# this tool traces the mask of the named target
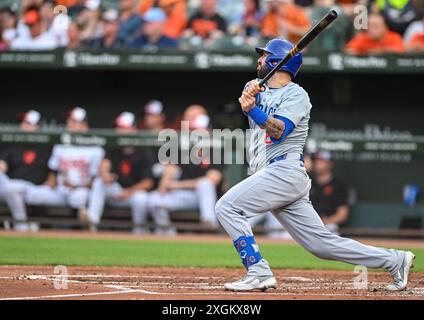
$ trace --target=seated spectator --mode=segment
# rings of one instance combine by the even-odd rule
[[[418,33],[414,34],[407,45],[407,50],[411,52],[424,52],[424,32],[422,33]]]
[[[417,34],[421,34],[424,33],[424,7],[421,14],[421,19],[417,21],[412,22],[408,27],[405,32],[403,37],[404,41],[405,44],[408,45],[412,37]]]
[[[336,10],[338,13],[338,18],[318,37],[308,46],[308,50],[315,51],[339,51],[343,50],[347,39],[347,33],[350,21],[345,15],[343,9],[335,4],[335,0],[315,0],[310,15],[311,22],[314,24],[321,20],[330,9]]]
[[[48,174],[48,170],[47,163],[51,152],[51,148],[43,146],[31,145],[12,145],[5,148],[0,156],[0,198],[6,202],[14,220],[14,227],[16,231],[31,231],[33,225],[28,223],[28,219],[26,211],[25,198],[29,190],[46,182]],[[27,132],[38,132],[40,127],[41,116],[39,112],[34,110],[30,110],[21,116],[20,130]]]
[[[240,27],[243,23],[243,19],[246,12],[246,8],[245,3],[247,1],[241,0],[218,0],[217,8],[217,12],[224,18],[227,24],[227,33],[235,35]]]
[[[245,9],[243,17],[243,21],[241,27],[245,37],[260,37],[260,31],[261,21],[263,17],[261,10],[260,12],[259,0],[244,0],[244,5]]]
[[[273,1],[269,0],[265,0],[265,14],[262,21],[261,28],[261,32],[264,37],[269,39],[279,37],[280,33],[280,28],[279,23],[280,19],[279,14],[279,9],[280,1],[276,0]]]
[[[83,45],[82,46],[81,36],[82,28],[77,22],[73,21],[71,21],[68,27],[67,34],[68,41],[67,48],[73,50],[81,48]]]
[[[67,31],[70,21],[68,14],[60,14],[56,15],[54,11],[55,5],[54,0],[44,0],[40,8],[40,15],[45,29],[47,33],[51,34],[51,36],[55,38],[60,47],[67,46],[68,42],[68,36]]]
[[[2,40],[4,46],[9,47],[11,42],[18,37],[18,31],[17,27],[18,21],[17,16],[15,11],[8,7],[0,8],[0,33],[1,31],[0,37]]]
[[[103,28],[103,34],[102,36],[87,42],[86,47],[94,49],[120,49],[126,47],[126,43],[122,38],[118,38],[118,31],[119,27],[118,16],[118,12],[111,9],[103,12],[102,16],[101,21]]]
[[[54,145],[51,157],[48,162],[48,167],[50,171],[47,181],[45,185],[33,188],[26,194],[26,202],[31,205],[68,206],[75,210],[82,216],[86,209],[90,191],[93,179],[97,174],[100,163],[104,156],[104,152],[102,148],[97,146],[83,146],[67,144]],[[86,110],[80,107],[75,107],[69,112],[66,123],[66,128],[69,133],[80,134],[86,132],[89,128],[88,119]]]
[[[304,9],[294,4],[292,0],[267,0],[268,5],[268,9],[263,20],[261,31],[266,38],[282,37],[294,43],[295,43],[309,30],[310,26],[309,18]]]
[[[419,1],[411,0],[400,1],[394,0],[377,0],[375,3],[377,8],[384,18],[387,26],[390,30],[398,33],[403,35],[408,26],[414,21],[419,19],[419,11],[415,3]]]
[[[141,27],[143,22],[141,17],[135,12],[136,8],[135,7],[135,0],[119,0],[119,7],[120,11],[119,16],[119,23],[118,38],[123,41],[127,43],[133,41],[139,31]]]
[[[173,49],[177,48],[177,43],[175,40],[168,37],[163,34],[163,30],[164,24],[166,17],[165,13],[159,8],[151,8],[143,17],[144,22],[142,26],[142,35],[130,42],[129,47],[132,48],[141,48],[145,50],[160,50]]]
[[[158,100],[150,100],[144,107],[144,116],[140,124],[140,128],[145,130],[149,130],[157,133],[166,127],[166,116],[162,102]]]
[[[389,52],[400,53],[405,50],[402,38],[398,33],[388,30],[383,17],[378,14],[371,14],[368,19],[368,30],[365,32],[360,32],[349,41],[346,46],[346,52],[352,54],[380,54]]]
[[[152,215],[156,217],[157,221],[164,230],[172,234],[173,230],[168,228],[170,224],[169,210],[191,210],[198,209],[200,212],[200,221],[206,227],[211,228],[216,228],[218,224],[215,213],[215,206],[217,199],[217,192],[222,180],[222,167],[211,163],[210,159],[199,153],[200,160],[200,164],[193,163],[176,165],[172,164],[167,165],[157,190],[151,193],[148,200],[148,207]],[[209,123],[209,118],[206,110],[203,106],[197,105],[192,105],[186,109],[183,117],[183,121],[188,121],[190,130],[200,129],[207,130]]]
[[[313,156],[313,165],[314,175],[310,192],[310,199],[315,209],[321,218],[328,230],[334,233],[338,233],[340,225],[346,222],[349,214],[348,197],[348,193],[346,188],[338,179],[334,177],[333,171],[334,163],[329,152],[320,151]]]
[[[185,29],[187,24],[187,16],[186,12],[187,8],[185,0],[158,0],[156,2],[160,8],[164,11],[166,15],[166,19],[164,23],[163,30],[163,34],[169,38],[176,39],[180,37]],[[140,2],[139,11],[140,14],[143,15],[150,9],[152,8],[155,2],[154,0],[146,0]]]
[[[101,161],[99,176],[94,181],[90,198],[88,209],[83,219],[89,224],[90,230],[95,231],[101,219],[105,204],[115,207],[130,207],[132,212],[133,232],[139,234],[148,232],[148,228],[146,228],[147,216],[147,193],[153,186],[153,179],[151,174],[151,170],[153,158],[148,152],[132,147],[126,147],[119,149],[111,149],[107,150],[105,158]],[[134,114],[129,112],[122,112],[116,119],[116,133],[126,135],[135,135],[138,131],[136,125],[136,119]]]
[[[187,25],[186,1],[182,0],[160,0],[159,3],[160,8],[164,11],[167,17],[163,27],[163,31],[164,35],[170,38],[175,39],[179,38],[181,36]]]
[[[7,45],[6,41],[3,40],[3,30],[1,24],[0,26],[0,51],[3,50],[7,49],[8,45]]]
[[[52,50],[58,47],[59,45],[58,41],[49,33],[46,32],[42,22],[40,14],[38,8],[32,8],[26,12],[23,18],[24,24],[29,27],[30,33],[29,37],[24,35],[20,35],[15,39],[11,43],[10,48],[13,50]]]
[[[74,19],[83,11],[85,10],[94,11],[98,9],[100,4],[100,0],[71,0],[66,6],[68,10],[67,11],[68,16]]]
[[[205,39],[212,38],[210,39],[218,38],[222,36],[226,33],[227,23],[221,15],[217,13],[216,8],[217,4],[217,0],[202,0],[201,4],[201,8],[190,17],[187,28],[189,29],[184,32],[184,37],[189,37],[195,35]]]
[[[87,2],[86,5],[80,6],[74,15],[73,20],[77,22],[81,29],[81,33],[80,37],[82,42],[84,43],[93,39],[100,36],[98,27],[99,23],[99,16],[100,16],[98,8],[92,7],[87,6],[89,2]]]

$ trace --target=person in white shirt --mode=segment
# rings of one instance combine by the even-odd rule
[[[101,147],[95,146],[82,146],[67,144],[60,144],[54,146],[48,165],[50,172],[49,177],[46,184],[32,189],[26,196],[26,203],[32,205],[63,206],[68,206],[80,212],[86,210],[88,200],[93,179],[97,174],[100,163],[104,156],[104,151]],[[86,110],[80,107],[76,107],[70,111],[67,121],[67,131],[71,133],[83,133],[88,130],[88,123]]]
[[[46,30],[46,33],[50,34],[61,47],[66,47],[68,44],[68,34],[67,34],[70,22],[69,16],[65,13],[59,13],[60,9],[59,8],[55,10],[55,1],[51,0],[44,0],[40,8],[40,16]]]
[[[38,9],[32,8],[27,11],[24,15],[23,19],[23,23],[29,28],[29,35],[24,35],[18,34],[18,37],[11,42],[10,48],[13,50],[52,50],[58,47],[58,42],[52,34],[47,32],[46,31],[43,23]]]

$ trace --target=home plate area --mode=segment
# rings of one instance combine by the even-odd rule
[[[258,291],[250,292],[231,292],[223,290],[223,283],[237,279],[243,275],[243,271],[238,269],[208,268],[129,268],[107,267],[67,267],[67,276],[58,273],[53,266],[1,266],[0,271],[0,300],[73,299],[85,300],[90,299],[141,299],[145,300],[168,299],[172,300],[193,299],[209,300],[214,299],[285,299],[289,300],[314,299],[424,299],[424,279],[422,274],[414,273],[410,275],[410,284],[407,290],[400,292],[389,292],[384,289],[390,279],[389,274],[373,272],[368,273],[368,288],[363,284],[359,288],[357,280],[358,274],[354,272],[338,271],[303,270],[274,270],[278,282],[277,289],[270,289],[265,292]]]

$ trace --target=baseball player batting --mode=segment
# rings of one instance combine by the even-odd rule
[[[353,240],[338,236],[327,230],[309,199],[310,181],[303,164],[303,151],[308,132],[308,125],[312,106],[307,92],[293,81],[302,63],[302,54],[298,52],[270,78],[261,87],[258,79],[247,82],[239,100],[243,112],[248,116],[250,128],[252,132],[250,144],[250,167],[254,174],[230,189],[216,204],[216,212],[218,220],[226,231],[230,235],[243,263],[247,270],[247,275],[238,281],[225,284],[225,289],[235,291],[245,291],[258,289],[265,290],[276,286],[276,280],[267,261],[263,258],[253,236],[252,229],[248,222],[248,217],[270,211],[297,242],[314,255],[322,259],[335,260],[371,268],[382,268],[388,271],[393,278],[393,282],[387,286],[387,290],[395,291],[406,289],[409,272],[415,257],[413,253],[391,249],[379,248],[365,245]],[[295,47],[287,40],[273,39],[263,48],[255,48],[260,57],[257,61],[257,76],[263,80],[275,66],[291,51]]]

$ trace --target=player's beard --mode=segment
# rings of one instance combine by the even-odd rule
[[[269,70],[268,66],[265,64],[261,66],[260,66],[258,70],[257,69],[257,74],[258,78],[262,79],[268,74]]]

